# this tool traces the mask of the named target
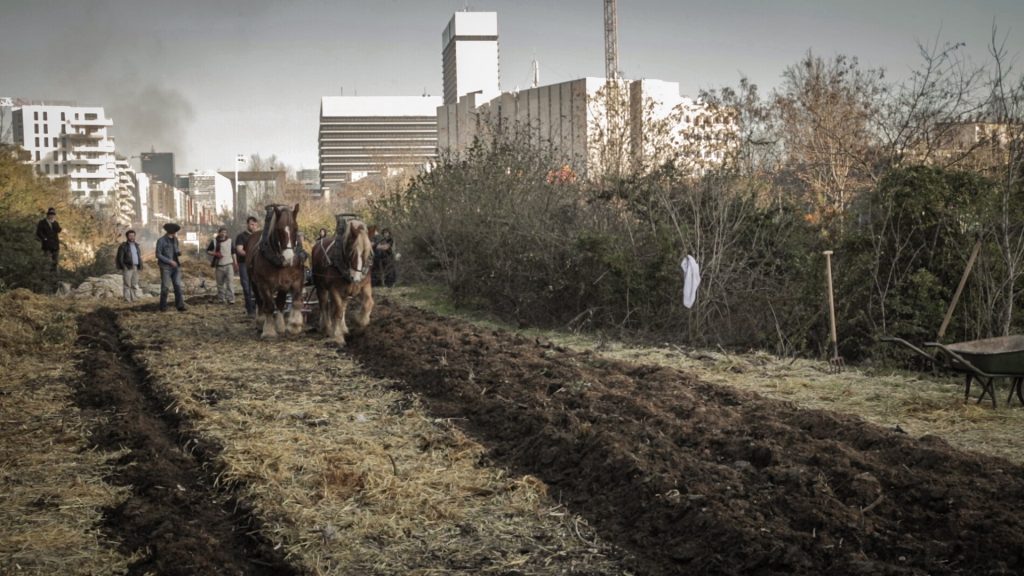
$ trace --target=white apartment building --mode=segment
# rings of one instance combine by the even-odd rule
[[[319,130],[320,189],[337,191],[349,182],[353,182],[372,174],[388,174],[408,168],[419,168],[435,156],[437,145],[437,108],[442,102],[440,97],[418,96],[341,97],[322,97]]]
[[[78,202],[116,209],[118,179],[114,140],[107,133],[113,122],[106,117],[103,107],[84,107],[60,104],[26,104],[13,110],[13,141],[29,153],[30,160],[40,172],[52,178],[68,177],[73,199]]]
[[[119,158],[115,159],[116,183],[111,205],[116,208],[115,217],[120,224],[129,225],[134,221],[137,214],[137,190],[135,170],[131,167],[127,159]]]
[[[455,104],[462,95],[480,91],[482,101],[490,100],[500,94],[500,78],[498,42],[497,14],[493,12],[467,12],[456,12],[442,34],[442,61],[444,104]]]
[[[192,198],[196,204],[209,210],[213,218],[219,218],[223,216],[227,219],[233,218],[235,210],[234,190],[230,179],[213,170],[189,173],[189,189]]]

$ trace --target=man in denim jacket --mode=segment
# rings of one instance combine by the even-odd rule
[[[186,310],[183,299],[180,263],[179,257],[181,253],[176,235],[180,228],[179,224],[171,223],[166,223],[163,228],[167,233],[156,242],[156,255],[161,273],[161,286],[159,310],[166,311],[169,289],[173,286],[176,308],[182,312]]]

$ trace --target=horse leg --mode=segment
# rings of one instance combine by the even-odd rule
[[[286,304],[287,293],[278,289],[271,293],[271,305],[273,312],[274,325],[277,332],[281,334],[286,334],[286,329],[284,315],[284,311]]]
[[[262,331],[261,338],[266,339],[272,339],[277,338],[278,334],[274,320],[274,314],[273,301],[268,291],[261,290],[261,296],[260,313],[263,318]]]
[[[361,302],[360,312],[356,320],[356,325],[361,333],[370,322],[370,317],[374,304],[370,282],[364,282],[359,291]]]
[[[331,306],[331,316],[330,321],[331,337],[340,347],[345,345],[344,337],[347,333],[347,328],[344,322],[344,317],[346,304],[343,293],[335,287],[330,290]]]
[[[319,325],[318,326],[319,332],[324,335],[328,335],[329,325],[329,312],[331,307],[331,303],[329,299],[329,290],[324,286],[318,285],[316,288],[317,292]]]
[[[302,295],[303,291],[302,279],[296,283],[294,283],[291,289],[293,303],[288,320],[288,333],[294,336],[300,335],[303,331],[304,321],[302,309],[304,305]]]

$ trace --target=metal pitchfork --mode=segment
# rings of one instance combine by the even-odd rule
[[[831,259],[833,251],[828,250],[823,252],[826,258],[826,268],[827,290],[830,319],[830,336],[833,348],[833,356],[829,361],[829,373],[841,373],[845,365],[844,360],[839,356],[834,299]]]

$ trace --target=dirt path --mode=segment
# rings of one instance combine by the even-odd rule
[[[602,536],[636,554],[638,572],[648,574],[1000,574],[1024,572],[1024,468],[996,458],[957,451],[935,436],[913,439],[848,416],[796,408],[791,404],[700,382],[671,369],[614,362],[498,331],[485,331],[463,322],[384,302],[375,311],[374,325],[348,348],[373,374],[397,380],[407,390],[423,396],[435,416],[454,419],[489,448],[489,457],[522,473],[537,475],[569,508],[586,516]]]
[[[126,554],[139,554],[143,557],[130,567],[129,574],[191,575],[202,574],[250,575],[288,575],[297,573],[270,546],[253,536],[253,516],[243,512],[232,494],[214,486],[216,447],[192,445],[187,453],[180,446],[188,444],[187,426],[163,409],[167,402],[155,397],[139,367],[135,366],[120,339],[115,313],[107,309],[80,317],[79,328],[83,380],[76,388],[76,403],[98,423],[91,437],[95,447],[104,450],[131,450],[119,462],[112,484],[132,486],[132,496],[119,507],[107,511],[104,527],[110,539],[121,543]]]

